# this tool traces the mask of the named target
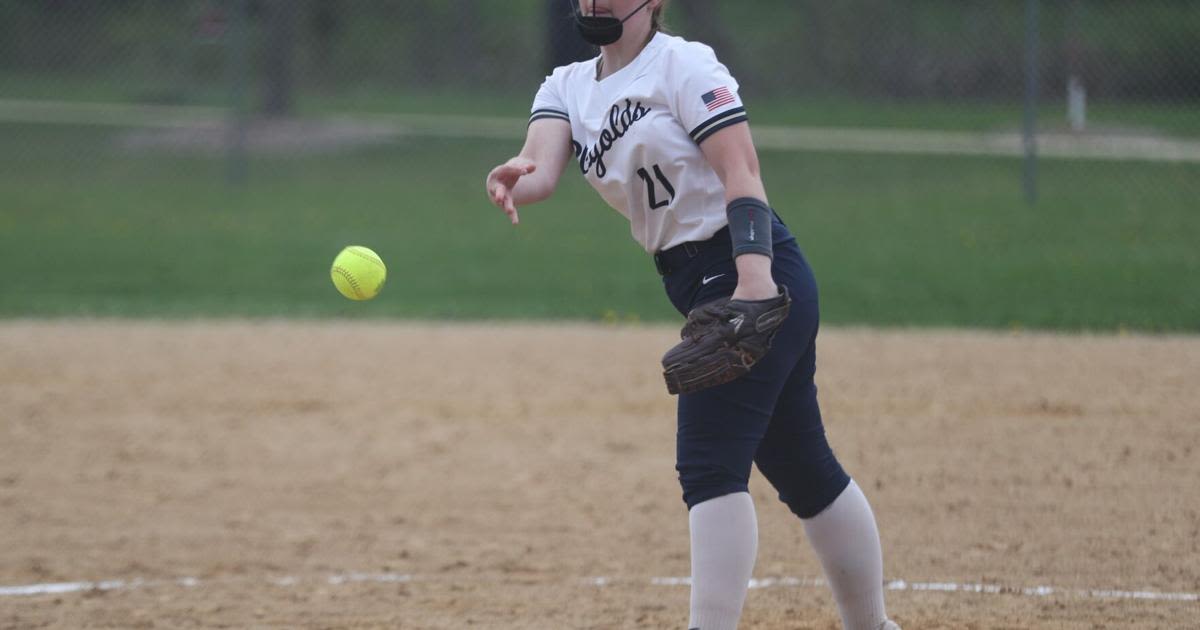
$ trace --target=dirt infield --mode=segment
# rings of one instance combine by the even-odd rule
[[[673,469],[674,408],[661,383],[656,360],[676,334],[670,327],[304,323],[8,322],[0,331],[0,628],[684,628],[688,587],[661,578],[688,576],[687,520]],[[890,612],[906,628],[1197,628],[1200,615],[1200,337],[1118,337],[833,329],[822,332],[818,378],[831,443],[872,501],[882,530]],[[800,526],[757,474],[752,485],[761,524],[760,553],[742,627],[771,629],[836,628],[836,612]]]

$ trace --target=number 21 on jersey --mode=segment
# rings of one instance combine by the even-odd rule
[[[654,175],[654,179],[652,179],[650,173],[643,167],[637,169],[637,174],[645,181],[648,198],[648,204],[650,209],[657,209],[668,205],[673,201],[675,194],[675,190],[671,183],[663,173],[658,164],[653,164],[652,168]],[[655,178],[665,191],[666,195],[664,199],[657,191]]]

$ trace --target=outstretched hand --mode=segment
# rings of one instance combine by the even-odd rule
[[[489,198],[494,204],[503,209],[513,225],[517,225],[519,221],[516,205],[513,196],[513,190],[521,177],[533,173],[536,169],[536,164],[531,160],[520,157],[515,157],[493,169],[488,175],[486,181],[486,187]]]

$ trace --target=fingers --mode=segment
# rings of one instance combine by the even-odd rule
[[[536,165],[531,159],[519,157],[514,157],[507,162],[506,165],[514,168],[514,174],[518,176],[533,173],[536,169]]]
[[[508,194],[507,187],[502,184],[496,183],[489,184],[487,191],[490,201],[495,205],[502,208],[504,203],[504,199]]]
[[[533,173],[536,169],[536,165],[533,161],[526,158],[514,157],[507,162],[494,168],[488,176],[487,192],[492,203],[504,210],[513,225],[519,224],[519,217],[512,193],[513,188],[521,177]]]
[[[495,184],[489,191],[489,197],[493,204],[501,208],[509,218],[512,224],[515,225],[519,223],[518,215],[514,201],[508,187],[502,184]]]
[[[536,164],[530,160],[523,158],[513,158],[508,162],[497,167],[493,171],[493,176],[505,180],[509,180],[513,183],[522,176],[532,173],[536,170]]]
[[[519,224],[519,218],[516,207],[511,196],[506,196],[503,207],[506,214],[510,219],[511,222],[514,226]]]

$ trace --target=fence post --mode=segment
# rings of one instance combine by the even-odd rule
[[[229,85],[229,119],[227,123],[226,152],[226,180],[231,185],[238,186],[244,184],[247,176],[246,121],[247,114],[245,100],[247,67],[248,63],[247,47],[248,31],[247,20],[248,0],[230,0],[228,4],[230,12],[226,36],[227,42],[226,62]]]
[[[292,113],[294,97],[294,66],[296,27],[299,8],[295,0],[268,0],[262,4],[264,21],[264,53],[263,65],[264,93],[262,97],[261,113],[271,118],[288,116]]]
[[[1037,177],[1037,114],[1038,86],[1039,0],[1026,0],[1025,21],[1025,85],[1023,139],[1024,157],[1023,186],[1028,205],[1035,205],[1038,196]]]

